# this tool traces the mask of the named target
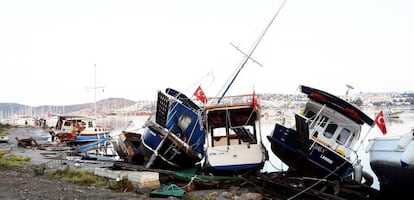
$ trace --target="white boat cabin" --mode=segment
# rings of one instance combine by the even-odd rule
[[[314,101],[308,101],[303,111],[303,115],[308,119],[310,138],[329,148],[343,156],[349,158],[351,153],[352,148],[359,138],[360,136],[361,129],[360,125],[347,117],[328,107]]]
[[[98,126],[93,118],[89,118],[80,116],[58,116],[56,122],[55,130],[59,132],[69,132],[78,133],[82,132],[84,134],[91,134],[108,133],[110,130],[107,128],[105,128]]]

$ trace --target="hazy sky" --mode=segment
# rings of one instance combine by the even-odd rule
[[[216,96],[243,59],[243,55],[229,44],[234,44],[247,53],[281,5],[283,0],[211,0],[207,1],[179,0],[126,1],[122,0],[0,0],[0,65],[1,73],[0,102],[12,102],[35,106],[42,105],[63,105],[94,102],[95,85],[100,88],[96,93],[96,100],[113,97],[120,97],[135,100],[156,100],[156,90],[172,87],[190,96],[200,84],[207,96]],[[256,93],[295,93],[299,84],[311,86],[336,94],[345,94],[347,83],[355,88],[351,93],[368,92],[413,91],[414,41],[414,1],[408,0],[311,0],[288,0],[252,56],[262,67],[249,61],[227,94],[252,93],[254,86]]]

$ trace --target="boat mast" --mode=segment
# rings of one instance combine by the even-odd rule
[[[97,87],[96,82],[96,64],[94,64],[94,87],[89,87],[86,89],[94,89],[94,118],[97,119],[97,109],[96,98],[97,94],[96,90],[98,89],[102,89],[105,87],[100,86],[102,87]]]
[[[262,33],[259,37],[257,41],[253,45],[249,52],[249,53],[246,54],[242,52],[245,56],[241,64],[231,80],[228,84],[226,88],[220,98],[219,98],[217,103],[221,103],[220,102],[231,86],[239,74],[241,70],[242,70],[249,59],[251,59],[255,62],[251,57],[257,47],[261,41],[267,31],[270,27],[273,22],[283,7],[287,0],[284,0],[279,8],[271,20]],[[240,51],[237,47],[236,49],[237,49]]]

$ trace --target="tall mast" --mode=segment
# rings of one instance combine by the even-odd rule
[[[242,52],[245,56],[245,57],[238,69],[231,80],[228,84],[226,88],[221,96],[218,100],[218,104],[227,92],[239,74],[241,70],[242,70],[249,59],[251,59],[255,62],[251,57],[253,53],[257,47],[267,31],[286,2],[288,0],[284,0],[282,4],[277,11],[265,29],[259,37],[257,41],[253,45],[249,52],[249,53],[246,54]]]
[[[96,64],[94,64],[94,116],[96,120],[97,116],[97,112],[96,99],[96,88],[97,90],[96,83]]]
[[[98,89],[105,88],[103,87],[98,87],[96,81],[96,64],[94,64],[94,87],[89,87],[86,89],[94,89],[94,118],[97,119],[97,106],[96,102],[97,104],[96,100],[97,94],[96,90]]]

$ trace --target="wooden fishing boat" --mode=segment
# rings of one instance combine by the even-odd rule
[[[91,142],[100,140],[104,140],[108,139],[109,135],[111,129],[102,127],[96,124],[96,120],[92,118],[81,116],[55,116],[56,125],[53,127],[51,127],[50,133],[55,135],[55,137],[64,142],[77,142],[81,143],[86,142]]]
[[[133,121],[130,121],[120,133],[113,136],[112,144],[119,157],[125,162],[132,163],[140,165],[143,165],[145,162],[143,151],[141,147],[142,135],[139,131],[142,127],[137,127],[137,123]]]

